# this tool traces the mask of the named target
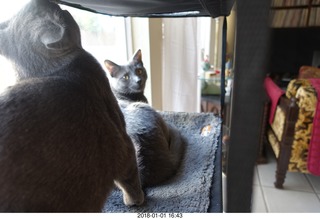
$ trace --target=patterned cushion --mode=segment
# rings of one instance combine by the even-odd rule
[[[316,93],[314,89],[311,85],[303,86],[299,88],[297,92],[296,97],[298,101],[299,110],[298,119],[295,126],[295,133],[291,155],[288,170],[295,172],[303,172],[308,173],[307,166],[307,157],[310,140],[312,131],[313,121],[314,114],[317,101]]]
[[[285,113],[283,109],[281,107],[277,106],[275,115],[273,123],[271,125],[272,129],[274,132],[276,138],[280,141],[282,140],[283,130],[284,130],[285,118]]]
[[[311,86],[311,84],[308,80],[304,80],[294,79],[290,81],[287,87],[286,94],[287,98],[291,99],[292,97],[296,97],[297,90],[302,86]]]
[[[307,159],[308,149],[310,141],[312,130],[313,119],[315,111],[317,100],[316,92],[308,80],[299,80],[293,80],[289,83],[286,95],[289,98],[295,97],[297,100],[297,104],[299,107],[299,112],[297,121],[295,125],[295,134],[288,169],[288,171],[295,172],[301,172],[308,173],[307,166]],[[285,118],[284,120],[285,114],[282,110],[277,109],[274,121],[271,126],[276,136],[267,136],[274,150],[279,147],[272,138],[277,137],[281,141],[284,126]]]

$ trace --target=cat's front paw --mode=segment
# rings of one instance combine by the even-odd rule
[[[127,206],[142,205],[144,202],[144,193],[142,190],[134,197],[133,197],[126,193],[124,193],[123,198],[124,204]]]

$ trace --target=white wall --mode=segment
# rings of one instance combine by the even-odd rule
[[[132,32],[132,52],[136,51],[137,49],[141,49],[142,53],[142,58],[143,62],[148,74],[148,78],[146,87],[145,94],[150,103],[154,108],[158,110],[162,110],[162,86],[161,88],[162,80],[162,22],[160,18],[131,18]]]

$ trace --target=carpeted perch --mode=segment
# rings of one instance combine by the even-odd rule
[[[212,194],[211,187],[215,178],[215,172],[222,173],[214,169],[216,168],[215,162],[218,146],[221,122],[220,117],[215,116],[211,113],[158,112],[164,117],[165,121],[174,125],[180,130],[187,142],[185,154],[179,173],[164,184],[159,186],[145,189],[146,197],[145,203],[141,206],[137,207],[128,207],[123,204],[122,193],[117,189],[114,190],[107,200],[103,210],[105,212],[121,213],[126,212],[134,213],[141,212],[171,212],[194,213],[192,212],[202,213],[207,212],[209,208]]]

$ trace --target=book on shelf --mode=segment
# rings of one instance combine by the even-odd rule
[[[320,7],[313,7],[315,8],[311,8],[309,22],[309,26],[320,26]]]
[[[311,5],[316,5],[314,6],[320,5],[320,0],[312,0]]]
[[[309,0],[272,0],[271,6],[274,7],[286,7],[303,6],[307,6],[309,4]]]
[[[320,26],[320,0],[272,0],[271,5],[271,27],[277,28],[298,27],[309,27]]]
[[[287,27],[303,27],[307,25],[308,9],[292,9],[288,10],[286,9],[283,9],[279,10],[273,10],[271,16],[272,14],[272,17],[271,26],[276,28]]]

